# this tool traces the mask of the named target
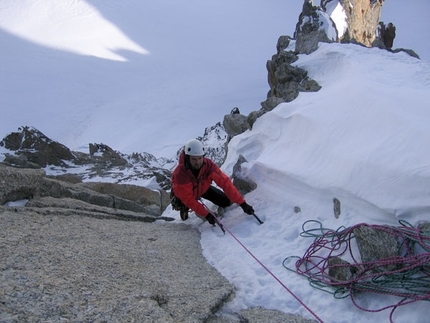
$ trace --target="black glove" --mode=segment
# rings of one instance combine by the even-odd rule
[[[253,215],[255,212],[252,206],[251,206],[245,202],[243,202],[240,206],[246,214]]]
[[[211,225],[215,225],[216,221],[215,217],[210,213],[208,213],[207,217],[206,215],[206,219]]]

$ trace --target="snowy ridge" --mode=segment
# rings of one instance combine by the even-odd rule
[[[280,105],[270,114],[259,119],[251,132],[234,139],[225,168],[229,172],[237,155],[242,154],[249,160],[256,160],[269,165],[275,169],[288,171],[312,186],[341,188],[390,212],[400,214],[417,206],[427,205],[430,190],[426,182],[430,175],[428,153],[419,147],[427,147],[430,143],[430,133],[422,127],[428,111],[424,103],[430,96],[420,78],[410,77],[407,82],[397,76],[400,70],[405,72],[401,75],[416,74],[418,67],[430,70],[427,63],[416,64],[414,60],[402,55],[400,59],[393,55],[389,56],[379,52],[373,54],[377,64],[392,60],[397,69],[367,70],[362,57],[373,52],[357,46],[331,45],[321,44],[319,51],[305,58],[305,62],[299,60],[298,65],[310,70],[313,78],[325,80],[321,91],[313,95],[303,94],[294,102]],[[395,82],[396,92],[388,94],[380,84]],[[330,101],[331,108],[327,108],[318,103]],[[319,65],[322,60],[328,65]],[[334,57],[336,63],[329,62]],[[343,75],[349,75],[346,81]],[[409,93],[420,93],[413,96]]]
[[[311,55],[302,55],[296,64],[310,71],[310,76],[322,84],[323,88],[318,93],[301,93],[295,101],[282,104],[256,121],[253,129],[233,138],[229,144],[227,158],[222,170],[230,174],[240,154],[249,162],[242,164],[242,174],[257,183],[257,189],[246,195],[247,202],[254,206],[257,215],[266,217],[265,223],[259,226],[253,218],[242,213],[240,208],[232,207],[226,211],[223,222],[269,269],[326,322],[388,322],[389,311],[377,313],[364,312],[353,306],[350,299],[338,300],[308,285],[307,280],[285,269],[282,265],[283,258],[301,255],[312,244],[312,239],[299,237],[302,226],[308,220],[318,220],[323,227],[335,230],[342,226],[348,227],[361,223],[398,226],[401,219],[414,225],[427,220],[430,212],[430,154],[424,147],[430,146],[430,130],[423,125],[429,122],[430,114],[426,105],[430,98],[428,79],[430,70],[427,62],[417,60],[405,54],[398,55],[354,45],[320,44],[319,50]],[[238,288],[237,296],[224,310],[228,312],[251,306],[263,306],[311,318],[313,317],[278,284],[229,236],[222,237],[220,232],[197,219],[191,219],[191,224],[202,230],[202,244],[206,258]],[[401,307],[395,311],[394,322],[422,322],[419,314],[426,310],[426,301]],[[397,303],[399,298],[367,293],[360,298],[364,307],[377,308]],[[341,201],[341,213],[338,219],[334,214],[333,198]],[[167,210],[168,216],[179,217]]]

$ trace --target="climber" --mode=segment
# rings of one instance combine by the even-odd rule
[[[172,204],[172,208],[180,211],[180,215],[182,220],[188,219],[188,212],[190,209],[199,216],[207,220],[211,225],[215,225],[216,220],[213,214],[200,203],[198,199],[203,198],[210,201],[219,207],[218,213],[222,212],[224,208],[230,206],[233,202],[239,204],[245,213],[253,216],[254,212],[254,208],[247,203],[227,175],[223,173],[217,165],[205,156],[206,149],[199,140],[194,139],[187,142],[184,149],[180,155],[178,164],[172,174],[172,191],[171,196]],[[212,182],[218,185],[221,189],[211,186]]]

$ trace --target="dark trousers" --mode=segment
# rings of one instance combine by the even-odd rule
[[[225,193],[216,187],[210,186],[208,190],[202,195],[202,199],[203,198],[210,201],[216,205],[220,206],[221,207],[227,207],[231,205],[232,203]]]

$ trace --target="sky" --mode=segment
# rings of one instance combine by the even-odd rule
[[[225,235],[216,227],[212,227],[192,214],[185,223],[201,231],[203,253],[207,260],[237,288],[236,298],[222,309],[225,314],[249,307],[258,306],[316,318],[297,298],[301,300],[324,322],[390,322],[389,311],[367,312],[353,305],[351,298],[338,299],[311,286],[306,278],[284,268],[283,262],[294,269],[294,257],[302,257],[313,242],[313,238],[301,237],[302,225],[307,229],[351,227],[360,224],[399,226],[399,219],[415,225],[427,219],[430,208],[430,152],[424,147],[429,147],[430,53],[427,43],[420,42],[429,26],[425,16],[430,6],[425,0],[404,1],[386,0],[383,10],[383,21],[391,21],[399,28],[394,47],[413,48],[422,59],[354,45],[321,44],[317,52],[301,56],[295,64],[305,69],[323,88],[317,93],[302,93],[293,102],[282,104],[256,121],[253,129],[233,138],[223,170],[230,175],[239,155],[243,155],[248,162],[242,165],[242,175],[257,183],[257,189],[244,197],[265,223],[260,226],[253,217],[245,214],[236,205],[228,208],[222,222],[227,231]],[[174,0],[147,4],[137,0],[107,1],[2,0],[0,4],[0,40],[3,45],[0,54],[0,130],[5,135],[23,125],[34,126],[52,139],[61,142],[73,150],[88,151],[88,142],[104,143],[121,152],[146,151],[161,157],[171,157],[189,139],[203,134],[205,128],[219,121],[236,105],[246,114],[259,108],[268,91],[266,61],[274,54],[278,37],[285,34],[292,35],[303,1],[189,1],[180,4]],[[427,301],[400,306],[393,314],[393,322],[420,322],[429,313]],[[362,292],[357,298],[358,305],[375,309],[399,302],[397,297]],[[341,201],[341,214],[337,219],[333,212],[333,198]],[[175,217],[173,224],[182,223],[178,213],[168,208],[163,215]],[[261,263],[256,261],[243,247],[247,248]]]
[[[191,0],[186,2],[167,0],[154,2],[131,0],[118,2],[97,0],[58,1],[52,0],[1,0],[0,5],[0,41],[3,45],[0,54],[0,110],[18,112],[0,120],[1,136],[17,130],[20,126],[31,125],[76,151],[88,152],[88,143],[103,143],[125,153],[146,151],[160,157],[169,157],[190,137],[202,136],[204,128],[216,124],[236,106],[246,115],[260,109],[268,91],[266,62],[275,53],[277,38],[282,35],[293,35],[303,1],[262,0],[206,1]],[[423,9],[429,6],[424,0],[411,0],[406,7],[397,0],[386,0],[382,19],[399,24],[395,46],[412,47],[425,59],[430,59],[430,45],[416,37],[430,28]],[[415,44],[408,41],[410,37],[415,37]]]

